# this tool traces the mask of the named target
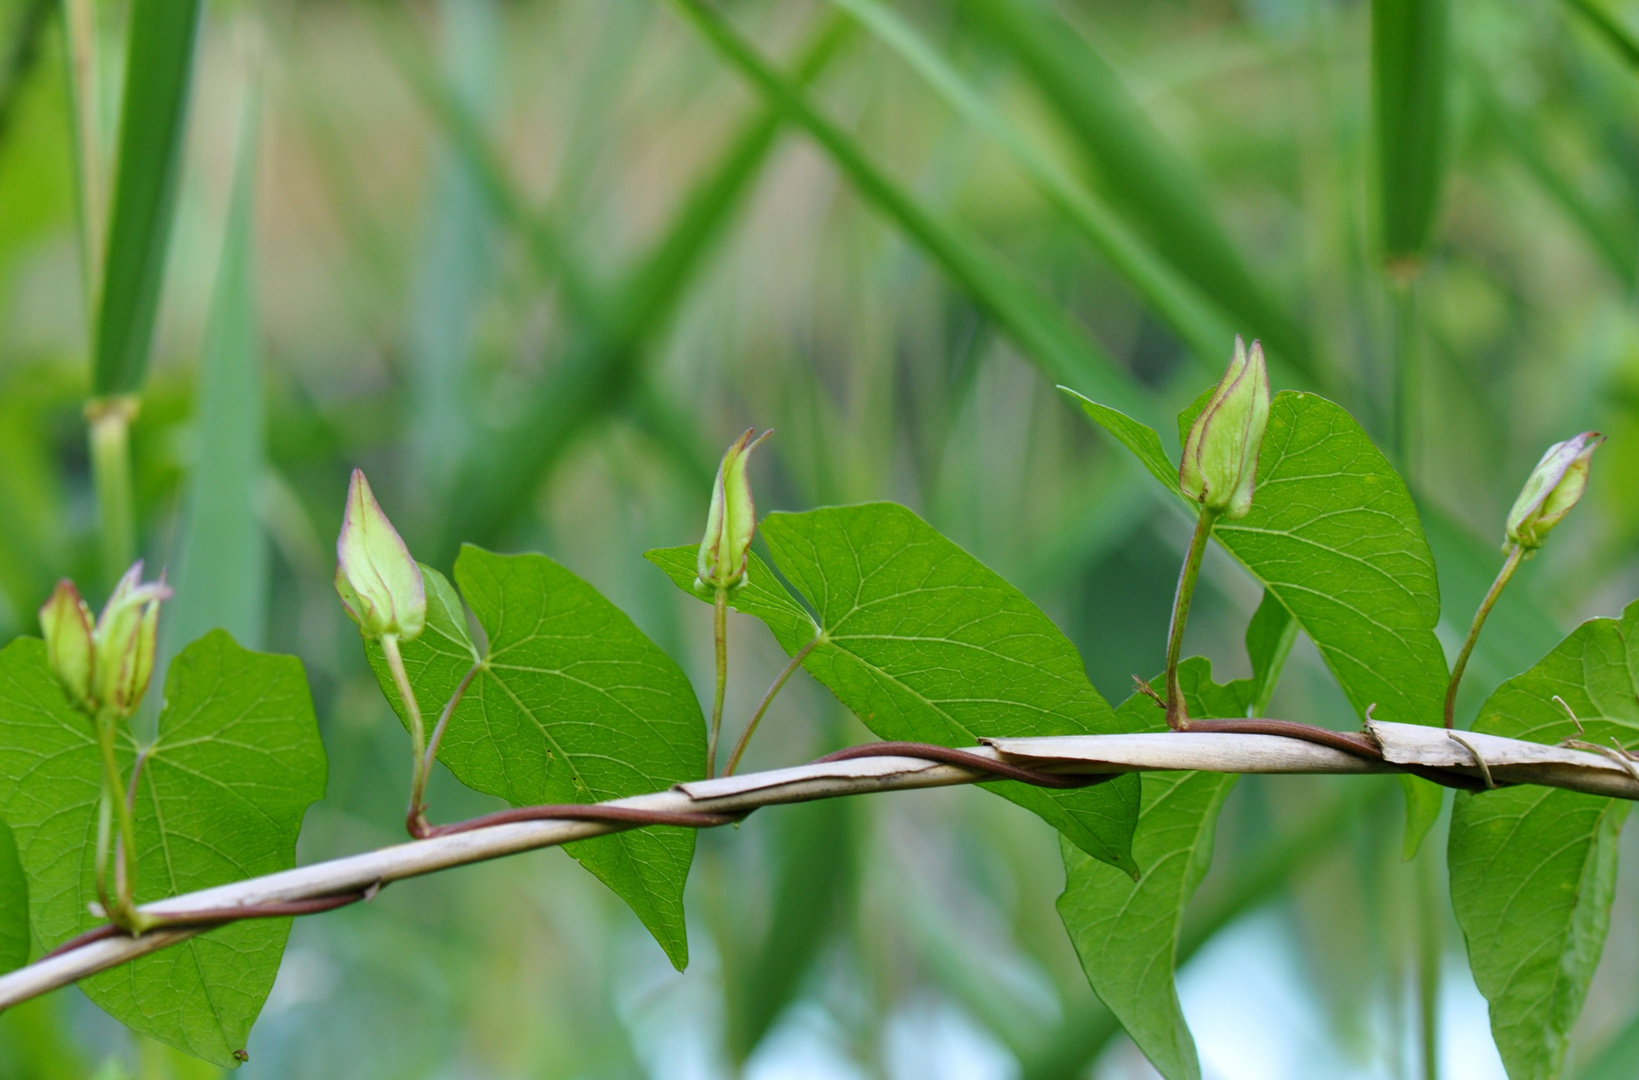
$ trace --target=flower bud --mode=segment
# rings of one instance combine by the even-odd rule
[[[1187,434],[1179,473],[1181,487],[1185,495],[1200,502],[1204,509],[1216,511],[1231,520],[1244,517],[1251,508],[1259,453],[1270,410],[1268,377],[1260,342],[1254,341],[1249,352],[1237,334],[1232,362]]]
[[[1548,449],[1530,475],[1507,518],[1505,550],[1515,544],[1529,551],[1540,547],[1545,543],[1547,535],[1579,501],[1587,484],[1591,455],[1605,438],[1597,432],[1583,432]]]
[[[405,642],[418,637],[425,623],[426,603],[421,570],[377,502],[361,469],[352,473],[343,525],[337,542],[338,565],[333,582],[347,612],[367,639],[392,634]]]
[[[754,429],[748,429],[725,453],[717,474],[705,532],[697,557],[697,570],[700,581],[707,586],[726,588],[738,584],[744,576],[748,551],[755,529],[755,511],[753,498],[746,469],[750,454],[771,432],[752,440]]]
[[[77,707],[89,710],[94,654],[92,613],[71,580],[63,579],[57,585],[51,597],[39,612],[40,626],[47,650],[48,662],[54,674]]]
[[[144,696],[152,674],[157,646],[158,604],[171,596],[171,590],[163,581],[143,583],[141,577],[143,564],[139,559],[122,577],[99,617],[93,635],[95,648],[91,684],[96,704],[124,716],[133,715]]]

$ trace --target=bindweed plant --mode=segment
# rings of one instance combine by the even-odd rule
[[[1201,1067],[1172,982],[1185,907],[1211,862],[1216,815],[1241,772],[1399,772],[1405,785],[1408,857],[1423,841],[1446,786],[1458,789],[1447,846],[1452,899],[1510,1076],[1556,1076],[1605,938],[1616,871],[1616,832],[1639,787],[1638,604],[1618,619],[1592,619],[1489,697],[1469,732],[1454,729],[1452,708],[1467,658],[1500,591],[1582,497],[1600,436],[1586,432],[1548,450],[1506,520],[1503,564],[1451,669],[1434,632],[1440,605],[1434,562],[1407,485],[1352,417],[1322,396],[1271,390],[1261,346],[1237,341],[1226,374],[1179,416],[1183,461],[1173,464],[1152,427],[1066,389],[1197,521],[1174,595],[1164,671],[1137,674],[1135,693],[1114,708],[1091,686],[1076,648],[1024,594],[902,505],[882,502],[755,516],[747,459],[764,438],[745,432],[721,459],[700,542],[646,553],[680,590],[713,607],[715,671],[709,721],[685,672],[606,597],[551,557],[462,547],[449,577],[417,561],[356,469],[347,492],[334,585],[410,745],[407,844],[297,870],[294,847],[305,810],[324,790],[326,764],[301,663],[244,649],[220,629],[184,647],[169,667],[156,732],[140,737],[131,724],[148,686],[165,586],[130,568],[97,618],[66,580],[40,612],[41,638],[19,638],[0,652],[0,806],[18,858],[0,862],[0,942],[19,942],[0,981],[0,1004],[12,1005],[70,980],[129,1027],[223,1066],[236,1065],[277,971],[292,918],[367,899],[388,881],[557,842],[628,905],[679,970],[690,959],[683,901],[698,829],[737,821],[760,806],[896,788],[973,781],[1031,811],[1059,836],[1067,881],[1057,907],[1094,991],[1168,1080],[1199,1077]],[[734,775],[749,742],[799,666],[884,742],[849,748],[803,768]],[[1253,677],[1219,684],[1207,659],[1181,656],[1192,598],[1214,538],[1265,589],[1245,637]],[[1362,722],[1355,732],[1265,715],[1297,632],[1310,638]],[[790,661],[739,725],[724,720],[729,608],[759,619]],[[511,810],[439,824],[426,785],[435,760],[471,789],[506,800]],[[715,780],[719,732],[738,726],[737,741]]]

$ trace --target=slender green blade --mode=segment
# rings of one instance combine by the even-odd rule
[[[106,259],[95,330],[92,389],[99,396],[139,391],[145,373],[166,260],[179,177],[201,0],[133,0],[130,11],[116,178],[113,191]]]
[[[28,963],[31,941],[29,915],[29,894],[27,878],[20,860],[14,836],[9,826],[0,821],[0,975]]]
[[[1299,325],[1271,299],[1214,214],[1209,194],[1195,167],[1172,146],[1134,100],[1117,73],[1077,29],[1046,5],[1018,0],[965,0],[962,10],[1017,61],[1075,137],[1105,192],[1126,210],[1130,222],[1146,234],[1156,249],[1252,336],[1256,336],[1295,367],[1312,377],[1315,373],[1309,342]]]
[[[1074,179],[1031,145],[933,45],[923,38],[909,23],[877,0],[831,0],[854,16],[906,61],[965,120],[998,144],[1035,188],[1091,242],[1203,363],[1215,367],[1228,352],[1235,332],[1220,309],[1173,269],[1083,184]]]
[[[1540,787],[1519,787],[1456,797],[1448,849],[1452,903],[1467,943],[1476,984],[1489,1002],[1493,1035],[1511,1080],[1549,1080],[1560,1075],[1570,1032],[1581,1010],[1607,933],[1615,884],[1618,836],[1629,805],[1624,801]],[[1602,745],[1639,742],[1639,604],[1634,604],[1618,619],[1596,619],[1582,624],[1531,670],[1504,683],[1485,703],[1474,726],[1475,731],[1551,744],[1571,737]],[[1554,697],[1577,715],[1574,722]]]
[[[705,776],[705,726],[695,693],[683,672],[618,609],[587,583],[543,554],[499,555],[468,545],[456,561],[456,584],[488,637],[480,669],[451,716],[437,755],[465,785],[520,806],[551,803],[590,803],[651,792]],[[569,844],[566,850],[628,903],[680,971],[689,959],[683,913],[683,893],[696,841],[690,829],[652,827]],[[430,595],[427,630],[401,648],[421,712],[432,724],[476,660],[453,589],[436,574],[423,573]],[[403,709],[378,643],[369,643],[366,652],[393,708]]]
[[[1603,0],[1565,0],[1568,4],[1580,14],[1591,28],[1604,39],[1619,56],[1632,67],[1639,68],[1639,37],[1609,10]]]
[[[986,309],[1014,340],[1052,379],[1071,384],[1140,416],[1153,414],[1153,406],[1111,355],[1045,295],[958,225],[938,218],[872,163],[857,142],[813,109],[797,87],[777,74],[747,41],[701,0],[674,0],[724,59],[736,67],[770,104],[780,109],[792,124],[805,130],[849,179],[864,198],[893,221]]]
[[[166,654],[218,627],[251,648],[262,644],[267,582],[267,553],[257,496],[263,465],[262,383],[254,242],[255,180],[260,132],[260,95],[253,90],[244,107],[232,195],[198,378],[196,442],[176,575],[176,595],[161,625]]]
[[[882,738],[969,747],[982,737],[1107,733],[1121,730],[1113,713],[1087,679],[1078,653],[1052,622],[1021,593],[907,509],[891,502],[768,515],[761,527],[776,566],[818,614],[823,636],[804,661],[804,668]],[[1044,818],[1090,855],[1131,872],[1130,838],[1137,811],[1137,784],[1131,776],[1077,791],[1054,791],[1009,782],[984,785]],[[769,622],[783,648],[792,655],[810,641]]]
[[[494,542],[530,501],[528,497],[585,427],[618,406],[638,384],[653,341],[663,332],[710,251],[728,228],[777,141],[782,119],[775,110],[763,110],[744,124],[709,174],[690,193],[658,242],[617,287],[606,321],[595,322],[572,346],[564,360],[520,408],[517,422],[473,446],[458,472],[436,548],[436,562],[452,555],[463,540]],[[793,80],[800,86],[815,81],[838,52],[843,24],[840,20],[823,23],[799,56]]]
[[[1200,1080],[1199,1060],[1176,993],[1174,970],[1185,907],[1210,866],[1217,816],[1237,777],[1232,774],[1193,772],[1151,772],[1142,775],[1142,802],[1132,850],[1140,872],[1137,881],[1061,842],[1067,884],[1056,905],[1091,986],[1166,1080]],[[1195,656],[1180,663],[1179,676],[1191,717],[1230,718],[1245,715],[1245,702],[1235,688],[1212,682],[1210,661]],[[1118,723],[1127,731],[1166,731],[1164,716],[1149,696],[1135,694],[1117,708]]]
[[[773,892],[768,926],[760,944],[743,956],[736,955],[736,945],[745,938],[744,926],[728,927],[719,946],[728,953],[724,965],[727,1047],[732,1060],[740,1065],[748,1060],[801,989],[803,980],[844,917],[854,885],[855,872],[849,800],[831,798],[783,809],[776,822],[777,836],[773,844]]]
[[[253,653],[239,648],[225,632],[215,631],[184,649],[169,668],[157,741],[144,750],[134,806],[137,840],[135,899],[140,903],[291,868],[295,863],[295,843],[305,809],[324,794],[326,765],[303,669],[295,658]],[[47,949],[99,923],[87,908],[96,898],[94,855],[101,766],[89,719],[72,709],[49,669],[42,641],[23,637],[0,652],[0,810],[15,832],[19,856],[31,882],[31,918],[36,945]],[[88,997],[131,1028],[224,1067],[235,1067],[251,1026],[271,988],[290,927],[289,919],[259,919],[233,924],[80,982]],[[117,755],[128,776],[138,748],[123,738]]]
[[[1606,1047],[1585,1067],[1575,1074],[1576,1080],[1630,1080],[1634,1061],[1639,1059],[1639,1016],[1628,1023]]]
[[[1371,0],[1372,80],[1383,254],[1391,262],[1415,258],[1425,250],[1438,209],[1447,158],[1447,104],[1449,16],[1446,0]]]

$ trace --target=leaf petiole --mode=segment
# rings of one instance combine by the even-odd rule
[[[725,777],[733,774],[752,736],[766,711],[785,683],[815,646],[825,637],[824,633],[816,635],[793,656],[768,689],[734,748],[724,771]]]
[[[431,828],[425,818],[424,790],[431,773],[439,745],[450,719],[475,676],[487,665],[481,660],[474,663],[463,677],[441,711],[439,719],[421,757],[421,765],[413,787],[410,809],[407,816],[407,828],[412,835],[419,837],[431,834]]]
[[[1452,668],[1444,703],[1444,726],[1448,729],[1453,728],[1456,697],[1466,666],[1482,627],[1496,601],[1526,555],[1526,549],[1518,544],[1510,544],[1506,560],[1476,612],[1466,638]]]

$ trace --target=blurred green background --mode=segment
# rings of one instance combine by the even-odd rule
[[[710,610],[677,592],[639,553],[698,538],[717,454],[744,427],[776,429],[752,467],[761,511],[886,498],[905,502],[1028,592],[1071,637],[1111,702],[1160,669],[1171,591],[1191,524],[1052,388],[1061,382],[1142,416],[1176,448],[1173,414],[1216,376],[1238,331],[1270,345],[1276,386],[1325,393],[1360,416],[1413,485],[1439,562],[1450,649],[1498,565],[1503,512],[1543,447],[1586,427],[1606,431],[1588,502],[1515,581],[1471,666],[1460,720],[1582,617],[1615,613],[1639,591],[1639,311],[1639,7],[1597,0],[1128,0],[733,0],[709,7],[655,0],[212,0],[202,13],[152,346],[131,436],[134,548],[179,587],[164,619],[169,652],[214,625],[306,662],[331,763],[328,797],[308,815],[299,855],[309,861],[397,841],[407,783],[405,744],[329,584],[348,470],[360,465],[420,559],[447,569],[459,542],[550,553],[615,599],[709,691]],[[1051,905],[1063,882],[1054,835],[1025,812],[973,789],[787,807],[702,836],[689,894],[694,966],[677,975],[626,909],[557,851],[397,884],[371,904],[300,922],[250,1049],[246,1077],[1064,1078],[1153,1076],[1090,992]],[[1246,778],[1232,795],[1184,941],[1183,996],[1210,1077],[1424,1077],[1431,1029],[1445,1076],[1502,1076],[1441,886],[1442,850],[1402,864],[1398,786],[1373,779]],[[74,576],[97,602],[108,587],[84,418],[93,353],[65,10],[58,0],[0,0],[0,642],[36,630],[34,612],[58,576]],[[194,1077],[212,1071],[131,1037],[69,989],[0,1017],[0,1077]],[[1630,1076],[1639,1036],[1639,865],[1631,835],[1606,953],[1573,1044],[1571,1073],[1589,1080]],[[791,764],[869,734],[800,674],[773,709],[745,767]],[[1188,642],[1226,678],[1249,673],[1239,637],[1260,593],[1228,558],[1212,552]],[[93,160],[116,149],[130,9],[118,0],[86,0],[94,28]],[[727,723],[735,735],[784,658],[760,624],[734,616]],[[1271,713],[1349,729],[1357,720],[1301,641]],[[432,811],[445,820],[490,808],[441,772]]]

